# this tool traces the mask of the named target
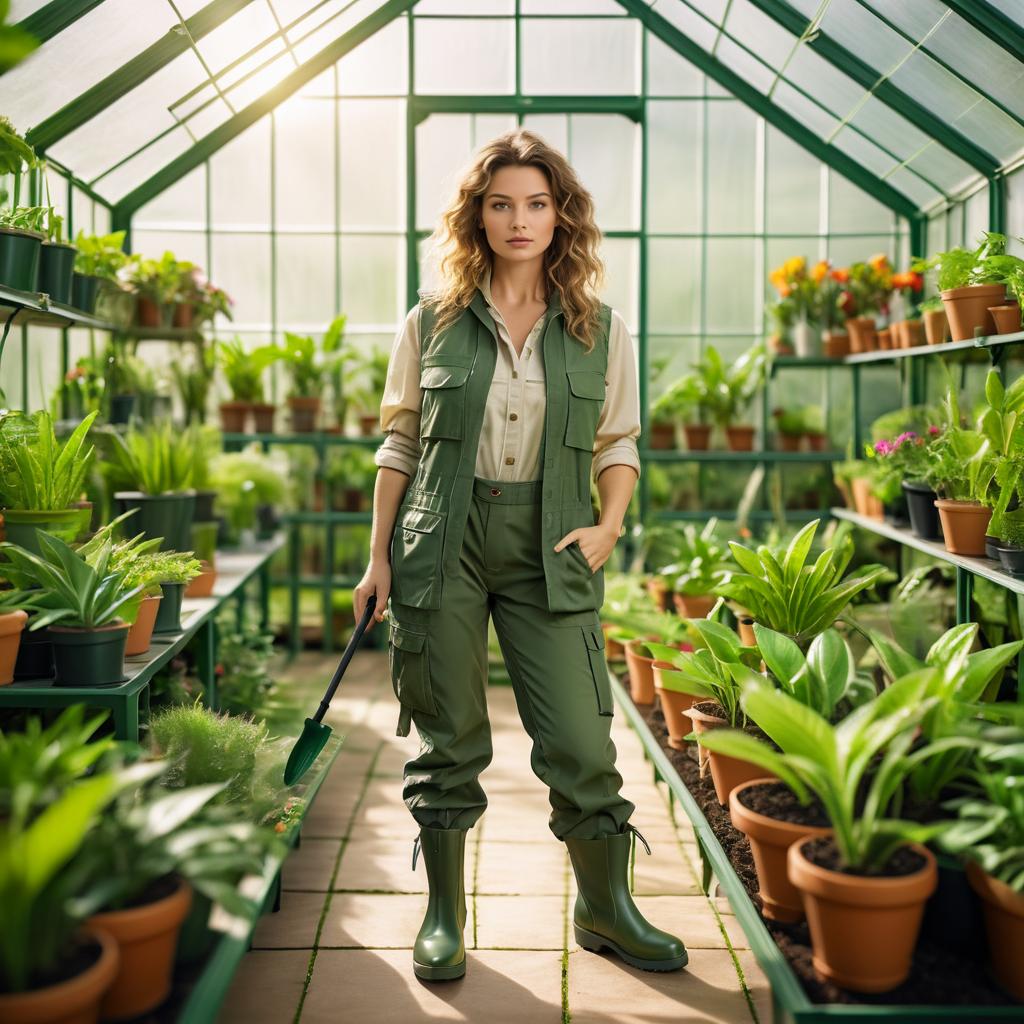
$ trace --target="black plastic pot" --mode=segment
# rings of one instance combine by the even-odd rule
[[[101,278],[74,272],[72,278],[72,286],[71,305],[83,312],[91,314],[95,311],[97,296]]]
[[[10,228],[0,228],[0,285],[27,292],[38,292],[38,287],[42,240],[43,236],[37,233]]]
[[[929,540],[939,540],[942,535],[938,511],[934,504],[937,494],[925,484],[904,480],[902,484],[907,506],[912,532],[919,538]]]
[[[133,536],[141,532],[148,538],[161,537],[160,551],[189,551],[195,504],[195,491],[154,495],[149,495],[138,492],[125,491],[115,493],[119,513],[133,508],[139,510],[123,525],[127,536]]]
[[[197,490],[195,493],[195,505],[193,521],[199,523],[211,522],[217,519],[214,509],[214,505],[217,494],[216,490]]]
[[[14,670],[14,681],[52,679],[54,674],[53,647],[48,629],[44,628],[33,632],[25,629],[22,633]]]
[[[93,630],[58,626],[49,627],[53,648],[56,686],[85,687],[115,685],[125,681],[124,668],[125,649],[129,624],[121,624]]]
[[[180,583],[161,583],[162,599],[158,607],[153,634],[168,633],[175,633],[183,631],[180,620],[181,606],[185,585]]]
[[[986,534],[985,537],[985,556],[990,559],[996,561],[1000,561],[999,549],[1002,545],[1001,538]]]
[[[257,526],[256,535],[257,539],[264,540],[272,538],[279,527],[280,521],[272,504],[261,504],[256,508],[257,518]]]
[[[1024,577],[1024,549],[1013,547],[1008,547],[1001,544],[998,548],[998,558],[1004,570],[1015,577]]]
[[[41,255],[38,290],[47,293],[53,302],[67,304],[71,303],[73,270],[77,250],[74,246],[44,243],[41,248]]]
[[[898,527],[904,527],[910,524],[907,502],[905,496],[901,495],[900,497],[889,503],[883,506],[883,514],[886,520]]]
[[[111,424],[126,424],[130,421],[136,401],[136,394],[118,394],[111,396],[110,402],[111,406],[110,413],[110,420]]]
[[[938,880],[936,889],[926,904],[920,935],[922,940],[930,940],[937,946],[961,953],[983,954],[987,947],[987,939],[980,899],[970,886],[963,866],[948,856],[937,854]]]

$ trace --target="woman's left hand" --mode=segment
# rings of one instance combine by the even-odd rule
[[[594,573],[607,561],[615,547],[620,532],[605,524],[598,524],[594,526],[578,528],[565,535],[553,548],[557,553],[575,540]]]

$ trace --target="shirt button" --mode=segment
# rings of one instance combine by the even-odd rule
[[[512,413],[508,418],[512,421],[516,421],[518,419],[518,415],[516,413]]]
[[[505,464],[508,465],[513,465],[515,461],[514,457],[507,457],[505,460]]]
[[[518,372],[514,370],[512,372],[512,378],[514,379],[518,378]]]

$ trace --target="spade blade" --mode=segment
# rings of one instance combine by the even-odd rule
[[[306,718],[302,733],[290,753],[284,772],[284,781],[286,785],[293,785],[309,770],[326,744],[332,732],[331,728],[310,718]]]

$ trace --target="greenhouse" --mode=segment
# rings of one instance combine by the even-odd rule
[[[0,1023],[311,1024],[330,1021],[698,1022],[784,1024],[1024,1020],[1024,1],[985,0],[0,0]]]

